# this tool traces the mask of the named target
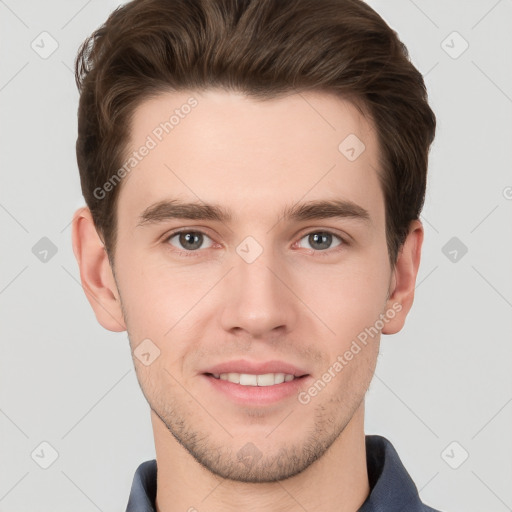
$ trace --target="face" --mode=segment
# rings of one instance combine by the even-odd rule
[[[302,93],[262,102],[237,94],[211,90],[203,93],[165,93],[142,104],[133,115],[130,152],[148,143],[148,135],[155,144],[122,181],[117,211],[118,233],[115,260],[115,279],[132,350],[137,376],[149,406],[167,430],[199,463],[220,477],[249,482],[274,481],[302,472],[334,443],[360,409],[375,368],[382,327],[391,316],[389,295],[393,279],[386,246],[384,199],[378,177],[378,149],[375,131],[352,104],[324,93]],[[180,107],[179,119],[167,134],[160,124]],[[182,108],[192,96],[196,102],[192,108]]]

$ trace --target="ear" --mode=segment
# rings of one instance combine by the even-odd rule
[[[126,330],[119,294],[117,287],[104,245],[98,234],[89,208],[83,207],[75,212],[72,222],[72,238],[73,250],[79,266],[82,287],[99,323],[107,330],[118,332]]]
[[[393,272],[390,284],[388,299],[386,305],[386,311],[389,312],[393,311],[395,314],[392,318],[389,313],[386,315],[389,319],[382,330],[382,334],[394,334],[400,331],[404,326],[406,317],[413,303],[417,275],[419,267],[421,255],[421,249],[424,236],[424,232],[422,224],[418,219],[411,222],[408,235],[400,250]]]

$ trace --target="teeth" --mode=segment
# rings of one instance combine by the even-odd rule
[[[240,385],[251,386],[257,386],[258,384],[257,379],[258,381],[258,377],[257,375],[247,374],[240,374],[239,377],[239,381]]]
[[[219,374],[212,374],[215,378],[246,386],[270,386],[276,384],[280,384],[284,382],[289,382],[295,378],[293,375],[281,373],[271,373],[259,375],[250,374],[228,373],[223,373]]]
[[[240,374],[234,373],[228,373],[227,375],[227,379],[229,382],[236,383],[240,383]]]
[[[285,374],[283,373],[278,373],[274,375],[274,384],[279,384],[284,382],[285,380]],[[294,376],[290,375],[289,374],[290,379],[288,380],[293,380]]]

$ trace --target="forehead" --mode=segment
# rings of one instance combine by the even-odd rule
[[[262,101],[241,94],[217,90],[199,91],[184,91],[163,93],[142,103],[135,111],[131,123],[131,131],[126,158],[132,160],[133,167],[127,166],[120,193],[118,211],[123,210],[121,219],[137,215],[151,204],[170,197],[225,205],[229,210],[246,212],[249,219],[255,213],[260,220],[266,215],[271,216],[282,209],[282,204],[292,204],[300,200],[343,199],[353,201],[378,216],[383,210],[383,200],[377,173],[379,151],[374,127],[352,103],[328,93],[314,92],[300,93]]]

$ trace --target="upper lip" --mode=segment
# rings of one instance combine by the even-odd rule
[[[273,360],[264,362],[257,362],[240,359],[221,363],[206,369],[203,373],[217,374],[228,373],[251,374],[261,375],[271,373],[282,373],[292,375],[296,377],[300,377],[309,374],[302,369],[287,362],[277,360]]]

